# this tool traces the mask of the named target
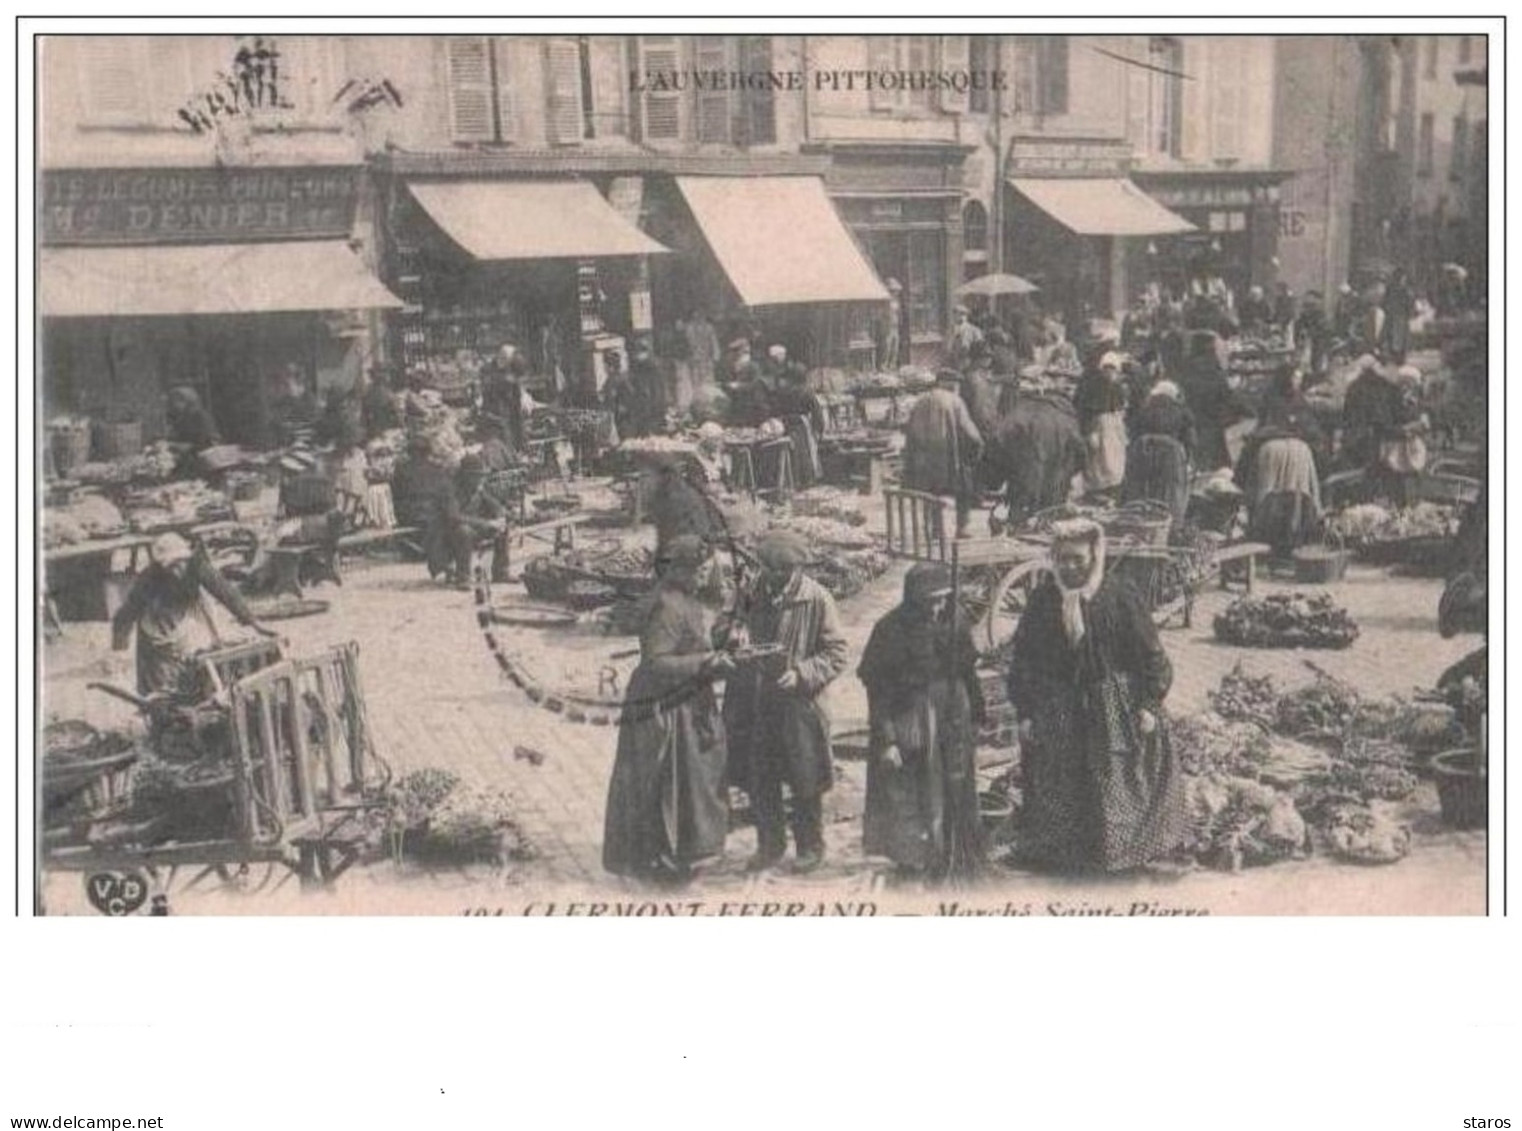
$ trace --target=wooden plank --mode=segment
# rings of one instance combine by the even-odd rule
[[[327,781],[327,806],[338,805],[342,796],[342,790],[335,760],[336,753],[332,732],[337,721],[332,705],[338,697],[332,665],[324,663],[316,672],[320,698],[326,714],[326,721],[329,737],[322,748],[323,766]]]
[[[267,776],[270,786],[269,802],[282,822],[286,821],[292,811],[284,761],[277,739],[273,716],[273,696],[271,686],[265,685],[256,689],[254,695],[258,716],[258,731],[261,744],[264,748],[267,765],[269,769]]]
[[[319,808],[316,796],[311,755],[307,739],[307,708],[301,686],[301,671],[299,669],[281,683],[288,691],[290,707],[289,718],[292,747],[296,765],[296,776],[302,804],[301,812],[308,815],[316,813]]]

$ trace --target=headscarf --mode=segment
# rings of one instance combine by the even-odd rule
[[[162,567],[168,567],[178,562],[190,559],[193,555],[193,548],[184,536],[175,532],[167,532],[156,537],[151,544],[150,549],[151,560]]]
[[[1159,380],[1150,390],[1149,396],[1165,397],[1177,401],[1182,400],[1182,394],[1177,384],[1170,380]]]
[[[1090,519],[1073,519],[1055,523],[1052,529],[1054,559],[1058,548],[1065,544],[1089,544],[1093,551],[1093,560],[1089,576],[1081,586],[1069,589],[1053,571],[1062,597],[1062,620],[1064,631],[1070,645],[1077,645],[1087,633],[1082,604],[1093,598],[1104,578],[1106,554],[1106,538],[1102,527]]]

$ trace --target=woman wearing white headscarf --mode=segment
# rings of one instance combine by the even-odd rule
[[[1073,520],[1054,529],[1053,574],[1035,590],[1016,630],[1007,681],[1010,698],[1018,713],[1025,792],[1019,836],[1021,854],[1031,862],[1073,871],[1126,871],[1172,855],[1186,839],[1188,820],[1182,777],[1170,746],[1161,705],[1171,683],[1172,668],[1147,610],[1132,586],[1105,574],[1105,540],[1102,528],[1089,520]]]
[[[1126,393],[1122,378],[1122,359],[1118,353],[1108,351],[1099,360],[1097,370],[1084,375],[1075,394],[1075,405],[1088,447],[1089,454],[1085,474],[1085,487],[1090,493],[1111,490],[1124,480],[1127,441],[1125,421]]]

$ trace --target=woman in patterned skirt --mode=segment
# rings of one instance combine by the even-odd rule
[[[1188,820],[1182,775],[1169,743],[1161,705],[1172,681],[1171,665],[1141,597],[1121,579],[1105,577],[1105,538],[1099,525],[1087,520],[1073,520],[1054,529],[1053,575],[1034,591],[1016,632],[1007,680],[1010,698],[1018,713],[1025,793],[1019,833],[1020,855],[1035,863],[1073,871],[1128,871],[1173,855],[1186,838]]]

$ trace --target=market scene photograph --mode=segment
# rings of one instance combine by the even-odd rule
[[[1487,735],[1489,421],[1487,39],[1484,35],[211,35],[40,36],[36,119],[36,908],[45,915],[1305,915],[1485,915],[1491,782]]]

